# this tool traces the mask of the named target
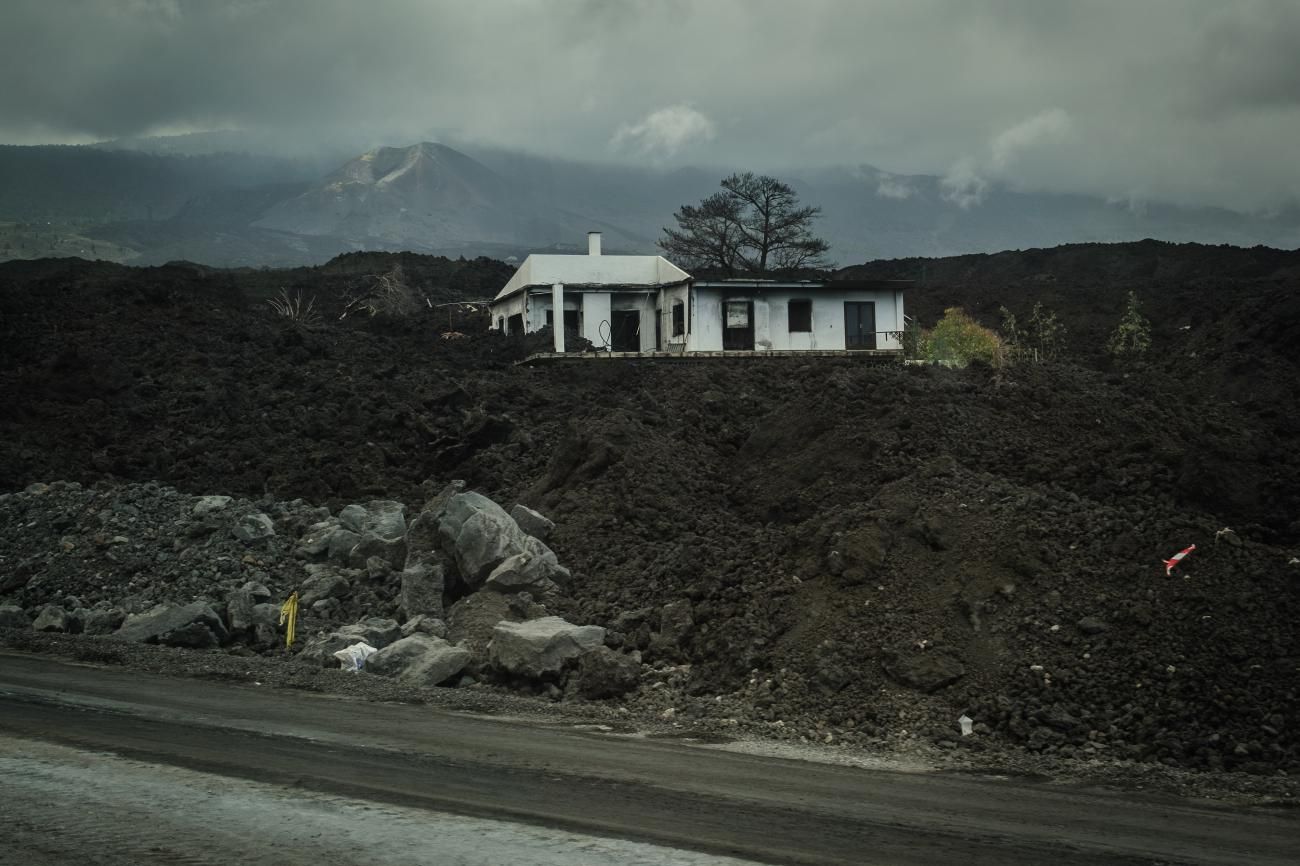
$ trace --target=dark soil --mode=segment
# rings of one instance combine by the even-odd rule
[[[336,317],[367,275],[387,272],[397,257],[373,256],[293,272],[221,271],[179,266],[140,270],[68,260],[0,265],[0,493],[38,481],[160,481],[193,494],[272,495],[332,506],[379,496],[417,504],[445,481],[460,477],[504,504],[524,501],[557,521],[551,544],[575,577],[560,615],[608,626],[653,662],[683,664],[631,702],[681,719],[739,717],[781,735],[852,743],[907,733],[957,748],[1004,742],[1051,755],[1112,758],[1263,773],[1300,770],[1300,655],[1293,626],[1300,611],[1300,460],[1295,449],[1300,381],[1292,350],[1300,339],[1300,253],[1146,244],[1075,247],[930,262],[907,304],[928,325],[945,306],[961,303],[993,325],[1000,304],[1022,313],[1038,299],[1056,311],[1073,336],[1063,361],[997,370],[878,366],[835,360],[513,366],[529,349],[430,306],[400,315]],[[433,303],[489,296],[510,272],[503,264],[404,257],[403,272]],[[1117,368],[1097,352],[1131,288],[1139,288],[1155,327],[1149,360]],[[276,315],[263,301],[281,286],[318,296],[323,322],[307,326]],[[850,268],[851,276],[914,276],[915,261]],[[1198,549],[1168,578],[1160,561],[1194,542]],[[955,719],[972,716],[978,736],[962,739]],[[473,332],[468,339],[441,339],[446,330]]]

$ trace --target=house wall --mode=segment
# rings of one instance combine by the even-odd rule
[[[672,333],[672,309],[674,304],[679,302],[689,308],[689,288],[686,284],[667,288],[661,291],[659,300],[660,310],[660,320],[664,341],[664,348],[671,346],[686,344],[689,338],[690,320],[689,309],[684,309],[684,334],[674,337]]]
[[[506,330],[500,326],[500,321],[508,321],[511,316],[518,314],[524,314],[526,309],[526,293],[521,293],[503,301],[490,305],[491,327],[495,330],[499,329]],[[525,327],[528,328],[529,318],[525,315]]]
[[[722,304],[726,301],[752,301],[754,305],[754,347],[756,351],[816,350],[843,350],[845,346],[844,302],[849,301],[875,302],[876,331],[901,331],[903,327],[902,293],[893,291],[837,290],[823,288],[746,290],[741,287],[730,289],[694,287],[693,318],[687,351],[722,351]],[[812,331],[790,333],[788,329],[788,305],[790,300],[808,299],[812,301]],[[902,349],[897,337],[877,333],[877,349]]]
[[[609,340],[610,332],[611,295],[607,292],[586,292],[581,295],[582,301],[582,313],[583,337],[598,349],[604,347]]]

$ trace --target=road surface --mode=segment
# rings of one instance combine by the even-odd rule
[[[417,706],[382,704],[66,663],[18,654],[0,654],[0,863],[264,863],[510,863],[523,864],[640,863],[954,864],[1294,864],[1300,847],[1300,816],[1288,811],[1234,808],[1124,794],[1062,783],[1018,781],[956,774],[892,772],[763,757],[679,743],[608,734],[563,724],[482,718]]]

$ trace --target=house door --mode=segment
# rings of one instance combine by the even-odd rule
[[[876,342],[874,302],[845,302],[845,318],[846,348],[851,350],[876,349]]]
[[[510,316],[507,321],[507,334],[511,336],[522,336],[524,333],[524,320],[522,314],[516,314]]]
[[[640,352],[640,332],[639,311],[633,310],[616,310],[611,312],[611,350],[617,352]]]
[[[754,336],[753,303],[749,301],[727,301],[722,304],[723,326],[723,349],[749,351],[754,350]]]

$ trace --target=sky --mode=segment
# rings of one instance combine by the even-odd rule
[[[908,196],[907,174],[938,174],[951,201],[974,208],[993,187],[1092,194],[1137,205],[1158,200],[1268,213],[1300,203],[1300,0],[612,0],[5,0],[0,6],[0,144],[79,143],[118,137],[238,128],[268,136],[287,147],[403,145],[426,139],[477,143],[575,159],[663,166],[704,165],[771,171],[794,167],[871,165],[884,171],[878,195]]]

